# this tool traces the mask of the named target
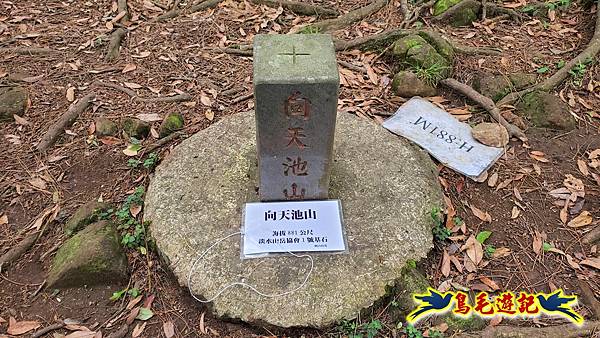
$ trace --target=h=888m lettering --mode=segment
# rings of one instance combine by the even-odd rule
[[[473,146],[468,144],[466,141],[462,141],[461,139],[454,135],[450,134],[447,131],[443,130],[437,126],[433,126],[433,128],[428,132],[433,135],[434,135],[439,139],[444,141],[449,144],[453,144],[457,145],[459,149],[464,149],[468,154],[473,148]],[[427,121],[420,115],[416,122],[411,123],[414,125],[421,125],[422,129],[426,131],[432,127],[432,123]]]

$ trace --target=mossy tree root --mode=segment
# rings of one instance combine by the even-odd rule
[[[510,136],[514,136],[524,140],[526,139],[525,133],[519,128],[505,120],[500,113],[498,107],[494,104],[493,100],[481,94],[475,90],[473,88],[454,79],[449,78],[440,81],[440,83],[464,95],[481,106],[497,121],[506,128]]]
[[[594,59],[600,51],[600,9],[596,9],[596,21],[594,34],[586,48],[579,54],[564,65],[564,66],[551,76],[542,82],[532,87],[516,92],[511,93],[507,95],[498,102],[498,106],[511,104],[518,100],[528,93],[538,90],[548,92],[563,82],[570,75],[569,72],[576,66],[585,62],[590,59]]]
[[[312,15],[326,17],[337,17],[340,13],[335,9],[300,2],[296,1],[286,0],[251,0],[252,3],[259,5],[265,5],[271,7],[277,8],[280,6],[293,12],[300,15],[306,15],[310,16]]]
[[[333,19],[324,20],[310,25],[305,28],[310,31],[323,32],[330,32],[344,28],[369,16],[377,12],[386,6],[387,6],[390,0],[375,0],[368,5],[364,6]]]

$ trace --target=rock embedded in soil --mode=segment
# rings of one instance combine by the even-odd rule
[[[104,212],[110,209],[112,205],[105,203],[96,201],[95,199],[80,206],[69,220],[63,227],[63,230],[66,236],[71,236],[84,228],[91,223],[96,222],[99,218],[100,213]]]
[[[481,123],[472,128],[472,136],[477,140],[483,144],[494,147],[499,147],[501,148],[507,145],[509,141],[509,136],[508,132],[505,127],[497,123]]]
[[[109,136],[113,136],[117,135],[118,131],[118,125],[114,122],[109,119],[104,117],[100,117],[95,120],[95,131],[97,136],[100,137]]]
[[[398,40],[392,45],[391,54],[400,69],[410,69],[412,70],[419,69],[418,75],[429,78],[432,82],[448,77],[451,73],[451,60],[444,58],[429,42],[419,35],[409,35]],[[447,51],[443,53],[447,54]]]
[[[184,124],[184,120],[183,116],[179,113],[174,112],[168,114],[164,119],[160,126],[159,131],[159,137],[162,138],[167,136],[174,132],[183,128]]]
[[[426,153],[406,140],[393,135],[381,127],[346,113],[338,113],[334,152],[329,196],[342,202],[350,254],[314,255],[314,269],[306,286],[291,294],[267,299],[243,287],[229,288],[213,301],[211,309],[219,317],[238,319],[248,322],[286,327],[300,326],[325,327],[344,319],[352,319],[361,311],[387,295],[391,286],[403,282],[403,269],[408,261],[417,261],[426,256],[432,245],[432,229],[431,209],[444,205],[435,167]],[[158,250],[168,263],[181,284],[187,287],[191,263],[207,248],[220,238],[239,231],[244,203],[257,201],[257,156],[254,112],[247,112],[230,116],[195,134],[173,149],[169,159],[158,166],[149,186],[145,200],[144,219],[151,222],[150,229]],[[241,279],[266,293],[278,294],[299,286],[309,270],[310,263],[305,259],[288,256],[240,260],[240,237],[233,237],[214,247],[196,266],[190,287],[194,294],[206,298],[212,297],[226,285]]]
[[[532,123],[536,127],[548,128],[562,130],[572,130],[576,127],[577,123],[575,119],[570,113],[569,106],[558,97],[549,93],[541,91],[536,91],[525,95],[517,107]]]
[[[128,280],[127,265],[127,258],[120,243],[119,237],[112,224],[107,221],[100,221],[90,225],[63,243],[54,257],[47,281],[47,288],[66,288],[99,285],[112,285],[124,283]]]
[[[125,118],[122,122],[122,127],[123,131],[128,137],[132,137],[138,139],[144,139],[149,135],[151,127],[149,123],[135,118]]]
[[[0,122],[13,120],[13,115],[23,116],[25,113],[29,104],[29,98],[28,93],[26,89],[21,87],[0,87]]]
[[[517,73],[512,73],[514,74],[504,75],[478,74],[474,82],[474,88],[481,94],[490,98],[495,102],[501,99],[512,91],[519,90],[535,83],[537,77],[535,74]]]
[[[414,96],[419,96],[423,97],[434,96],[436,95],[436,89],[417,77],[415,74],[409,71],[399,71],[394,77],[392,83],[392,88],[395,94],[406,98],[410,98]]]
[[[449,24],[455,27],[459,27],[468,26],[478,19],[479,13],[481,9],[481,2],[474,0],[463,0],[441,12],[436,15],[436,20],[444,23]],[[451,0],[448,2],[453,3],[455,2]],[[447,1],[445,0],[439,0],[442,1]]]

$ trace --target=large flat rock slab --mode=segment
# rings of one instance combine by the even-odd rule
[[[339,113],[336,131],[330,191],[330,198],[342,200],[350,254],[328,255],[314,255],[314,270],[306,285],[295,293],[273,298],[263,297],[247,288],[237,286],[224,291],[212,304],[212,309],[217,316],[262,324],[266,323],[283,327],[302,326],[323,327],[344,319],[354,318],[360,310],[369,306],[386,294],[386,287],[394,285],[407,261],[424,258],[432,246],[432,221],[430,215],[432,208],[442,206],[442,197],[433,163],[426,153],[379,126],[346,113]],[[175,148],[170,157],[157,168],[146,195],[145,220],[153,221],[150,228],[158,247],[182,285],[188,286],[188,275],[193,261],[206,249],[219,239],[239,231],[244,203],[258,201],[258,188],[255,124],[253,111],[231,116],[194,135]],[[240,236],[234,236],[215,246],[197,265],[193,274],[191,289],[198,297],[211,298],[230,283],[242,281],[253,285],[264,294],[279,294],[301,285],[310,267],[309,259],[290,256],[247,260],[240,260]]]

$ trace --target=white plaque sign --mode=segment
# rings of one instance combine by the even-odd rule
[[[469,177],[476,178],[488,169],[504,152],[504,148],[489,147],[478,142],[471,136],[471,127],[459,121],[450,114],[424,99],[416,97],[411,99],[399,108],[395,114],[383,123],[383,127],[396,134],[403,136],[422,147],[443,164]]]
[[[339,200],[275,202],[263,203],[247,203],[244,210],[242,229],[242,257],[246,258],[259,257],[265,254],[295,252],[341,252],[346,251],[346,244],[343,229],[341,206]]]

